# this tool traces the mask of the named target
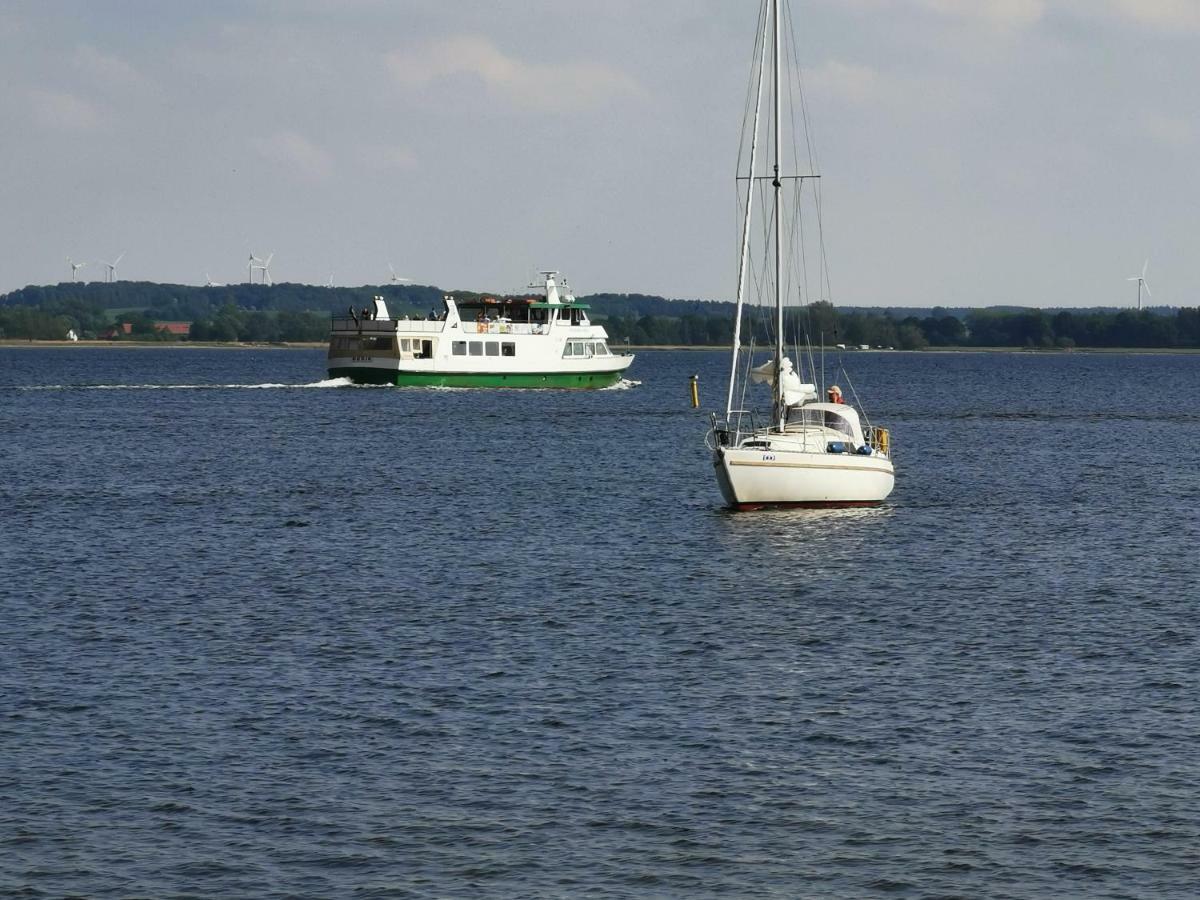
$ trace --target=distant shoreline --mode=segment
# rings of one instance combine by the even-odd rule
[[[0,339],[0,347],[29,348],[76,348],[99,349],[107,348],[132,349],[206,349],[257,350],[324,349],[328,347],[328,342],[289,342],[283,343],[253,342],[125,341],[85,340],[76,341],[54,340]]]
[[[77,341],[51,340],[0,339],[0,348],[53,349],[57,348],[102,349],[180,349],[268,350],[325,349],[328,342],[293,342],[279,343],[257,342],[199,342],[181,341],[173,342],[83,340]],[[1200,354],[1199,348],[1141,348],[1137,347],[1103,348],[1085,347],[1065,348],[983,347],[938,347],[910,350],[841,350],[826,348],[826,354],[840,353],[848,355],[887,353],[1015,353],[1037,355],[1104,354],[1172,354],[1191,355]],[[729,347],[706,345],[612,345],[615,351],[728,351]]]

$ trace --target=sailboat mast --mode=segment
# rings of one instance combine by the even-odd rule
[[[783,375],[783,348],[784,344],[782,290],[781,284],[782,270],[781,240],[782,222],[780,169],[782,146],[781,138],[780,35],[779,0],[772,0],[774,42],[773,65],[774,121],[774,230],[775,256],[776,360],[774,385],[775,389],[775,416],[778,427],[782,431],[785,423],[786,411],[784,404]]]
[[[739,264],[737,297],[736,302],[731,365],[725,421],[729,422],[732,416],[736,379],[741,345],[741,329],[748,262],[758,144],[758,138],[762,96],[762,88],[766,65],[766,50],[768,34],[765,24],[760,17],[762,40],[759,63],[747,185],[745,214],[743,223],[741,253]]]

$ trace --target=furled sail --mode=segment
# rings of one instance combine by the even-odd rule
[[[807,401],[818,399],[815,384],[802,383],[798,375],[794,370],[790,359],[785,357],[782,362],[782,377],[783,399],[786,406],[798,405]],[[775,362],[772,360],[750,370],[751,379],[755,383],[765,383],[774,386]]]

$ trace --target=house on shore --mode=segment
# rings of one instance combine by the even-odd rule
[[[191,322],[173,322],[157,321],[152,324],[155,331],[173,336],[179,339],[187,339],[190,333]],[[109,329],[101,334],[100,338],[104,340],[115,340],[133,336],[132,323],[124,322]]]

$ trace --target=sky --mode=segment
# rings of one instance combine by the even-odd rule
[[[118,278],[198,284],[245,279],[248,254],[271,255],[274,280],[359,285],[401,276],[450,290],[517,291],[542,267],[565,271],[577,293],[637,292],[681,298],[730,299],[736,290],[738,248],[735,167],[757,17],[755,0],[8,0],[0,10],[0,291],[70,279],[67,257],[87,262],[79,277],[95,281],[119,253]],[[1123,306],[1136,304],[1135,276],[1147,258],[1154,305],[1200,305],[1200,90],[1200,0],[791,0],[822,177],[823,215],[834,303],[847,306]]]

